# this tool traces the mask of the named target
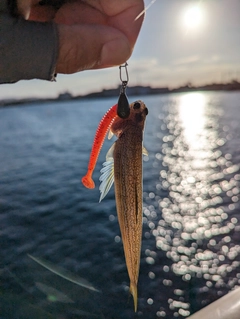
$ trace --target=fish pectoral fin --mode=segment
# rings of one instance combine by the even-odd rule
[[[106,161],[110,161],[113,160],[113,154],[115,146],[115,142],[110,148],[107,153],[106,156]]]
[[[148,156],[148,152],[144,146],[142,146],[142,154],[146,156]]]
[[[114,134],[111,130],[111,128],[109,129],[108,138],[110,140],[112,138]]]
[[[107,153],[106,158],[106,162],[103,163],[103,167],[100,172],[101,172],[101,175],[99,179],[101,183],[99,189],[101,194],[100,197],[99,202],[106,196],[110,189],[114,181],[114,163],[113,154],[115,143],[111,146],[111,147]]]

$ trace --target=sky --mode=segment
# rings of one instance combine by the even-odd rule
[[[198,85],[214,82],[225,82],[236,79],[240,80],[240,0],[154,0],[145,0],[146,7],[152,3],[148,10],[138,39],[132,57],[128,60],[129,86],[140,85],[150,85],[154,87],[167,86],[171,88],[190,83]],[[120,84],[118,67],[108,69],[91,71],[85,71],[71,75],[57,75],[57,83],[39,80],[21,81],[17,83],[0,85],[0,99],[35,97],[55,97],[62,93],[69,92],[74,96],[116,87]]]

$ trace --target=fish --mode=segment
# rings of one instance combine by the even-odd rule
[[[137,310],[137,286],[139,274],[141,249],[142,229],[142,154],[148,155],[147,151],[143,145],[143,135],[145,122],[148,110],[145,104],[140,100],[130,103],[130,114],[126,120],[114,115],[114,119],[109,125],[110,133],[116,135],[117,139],[106,154],[106,159],[101,170],[100,183],[100,201],[106,196],[114,181],[115,189],[115,195],[117,212],[127,268],[130,281],[130,292],[133,297],[135,313]]]
[[[75,284],[95,292],[101,292],[97,289],[90,283],[85,279],[78,276],[69,271],[68,271],[61,267],[56,265],[51,262],[46,260],[43,258],[35,257],[29,254],[27,256],[43,267],[47,269],[53,273]]]

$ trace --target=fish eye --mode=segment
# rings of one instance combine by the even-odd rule
[[[139,109],[141,106],[139,102],[135,102],[133,106],[133,109]]]
[[[145,111],[145,115],[148,115],[148,108],[146,106]]]

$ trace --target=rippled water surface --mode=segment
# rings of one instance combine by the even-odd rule
[[[85,174],[92,141],[98,122],[107,109],[115,103],[115,99],[66,102],[37,105],[30,105],[0,109],[0,300],[0,319],[55,318],[59,319],[78,318],[127,319],[134,318],[185,318],[240,285],[240,223],[239,219],[240,145],[240,93],[208,92],[199,92],[142,97],[149,110],[146,126],[144,144],[149,153],[149,157],[144,157],[144,169],[143,236],[139,288],[138,312],[134,315],[132,299],[128,291],[129,283],[117,219],[113,189],[99,205],[99,189],[86,190],[79,180]],[[78,285],[55,274],[30,258],[29,254],[60,267],[83,279],[96,290]],[[105,155],[112,142],[106,141],[94,177],[96,184],[100,175],[99,171]]]

